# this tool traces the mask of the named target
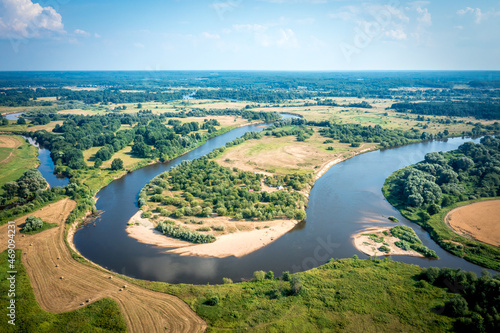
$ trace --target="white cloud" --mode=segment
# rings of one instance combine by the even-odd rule
[[[34,3],[30,0],[0,0],[3,9],[0,13],[0,37],[7,38],[38,38],[50,35],[54,33],[60,34],[65,33],[61,15],[53,8],[49,6],[43,8],[39,3]]]
[[[293,30],[288,28],[289,29],[280,29],[279,33],[280,37],[279,38],[276,42],[276,45],[284,47],[297,47],[298,45],[298,41]]]
[[[85,31],[80,29],[76,29],[75,31],[74,29],[74,33],[77,35],[79,35],[85,37],[91,36],[89,35],[91,34]]]
[[[101,35],[97,33],[94,33],[94,37],[97,38],[101,38]]]
[[[145,46],[144,44],[136,42],[136,43],[133,44],[134,47],[139,48],[144,48]]]
[[[483,12],[480,8],[476,8],[466,7],[466,8],[458,10],[457,15],[461,16],[470,15],[474,16],[474,23],[479,24],[485,20],[491,17],[495,17],[500,16],[500,12],[494,10],[483,13]]]
[[[385,32],[385,35],[393,39],[398,40],[403,40],[407,39],[407,34],[401,28],[399,29],[392,29]]]
[[[268,28],[267,26],[259,24],[236,24],[232,26],[235,31],[242,32],[263,32],[267,30]]]
[[[265,2],[284,4],[289,3],[302,3],[321,4],[328,3],[328,0],[259,0]]]
[[[203,32],[202,35],[204,38],[209,39],[220,39],[220,35],[218,34],[212,34],[207,32]]]
[[[334,19],[338,19],[346,21],[354,20],[358,15],[360,11],[359,7],[353,6],[343,6],[340,11],[331,13],[328,14],[329,17]]]
[[[423,26],[430,26],[432,25],[432,21],[431,14],[429,13],[427,8],[416,7],[418,8],[416,9],[419,14],[418,18],[417,16],[417,21]]]

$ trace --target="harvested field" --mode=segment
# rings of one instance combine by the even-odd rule
[[[150,291],[134,285],[127,285],[126,281],[113,275],[101,268],[82,264],[74,260],[64,241],[65,226],[64,221],[76,204],[73,200],[65,199],[30,214],[40,217],[45,221],[59,224],[59,227],[50,229],[35,235],[27,235],[23,238],[18,232],[16,238],[16,244],[18,248],[23,250],[22,260],[29,276],[38,302],[45,311],[56,313],[72,311],[102,298],[110,298],[116,301],[119,305],[130,332],[163,332],[167,331],[184,332],[200,332],[205,330],[207,324],[200,318],[181,300],[171,295]],[[0,229],[0,251],[5,251],[7,243],[7,225],[2,225]],[[24,222],[25,217],[16,220],[17,227]]]
[[[446,223],[457,233],[464,236],[473,238],[479,241],[496,246],[500,246],[500,200],[491,200],[487,201],[479,202],[457,208],[449,212],[445,218]]]
[[[1,137],[0,135],[0,147],[5,148],[12,148],[10,149],[16,148],[21,145],[21,141],[16,137],[10,136],[6,136],[2,135]]]

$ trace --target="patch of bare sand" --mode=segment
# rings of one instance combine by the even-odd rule
[[[158,231],[154,229],[155,225],[147,219],[141,217],[143,211],[139,210],[137,213],[132,216],[128,223],[126,230],[130,237],[135,239],[142,243],[154,245],[160,247],[164,247],[168,248],[189,246],[193,244],[169,237],[167,237]]]
[[[242,231],[217,237],[216,242],[212,243],[195,245],[187,247],[178,248],[166,252],[177,253],[181,255],[209,257],[215,257],[222,258],[231,256],[242,257],[268,245],[291,230],[297,223],[289,220],[280,221],[272,227],[258,230],[246,231]]]
[[[178,253],[182,255],[187,255],[207,257],[215,257],[222,258],[230,256],[241,257],[257,250],[271,243],[292,229],[298,222],[293,220],[257,221],[253,222],[243,221],[234,221],[227,217],[217,217],[202,219],[204,225],[192,224],[183,224],[175,220],[177,225],[193,230],[193,231],[202,226],[224,226],[224,232],[209,232],[216,235],[216,242],[207,244],[194,244],[182,241],[163,235],[154,229],[155,225],[148,219],[141,218],[142,211],[139,211],[130,219],[127,228],[128,235],[142,243],[154,245],[164,248],[176,248],[166,252]]]
[[[423,255],[413,250],[406,251],[398,247],[394,243],[400,240],[395,237],[390,236],[390,232],[389,230],[393,227],[370,227],[352,236],[355,247],[360,251],[368,255],[373,256],[401,255],[421,257],[425,257]],[[384,241],[389,244],[388,248],[390,248],[390,252],[388,253],[378,250],[378,248],[385,244],[381,243],[378,243],[370,239],[368,234],[374,234],[378,236],[384,237]],[[389,236],[384,236],[384,231],[388,232]]]
[[[500,200],[489,200],[475,203],[457,208],[449,212],[445,218],[446,223],[458,234],[473,238],[479,241],[496,246],[500,246]]]

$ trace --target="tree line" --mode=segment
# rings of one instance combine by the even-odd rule
[[[410,103],[406,102],[402,103],[394,103],[390,108],[398,112],[407,113],[411,113],[423,115],[454,116],[463,117],[474,117],[477,119],[487,119],[489,120],[500,119],[500,103],[494,102],[467,102],[447,101],[445,102],[432,102]]]

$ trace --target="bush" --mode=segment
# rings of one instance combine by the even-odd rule
[[[266,273],[263,271],[255,271],[253,274],[255,280],[258,281],[263,281],[265,279]]]
[[[266,279],[270,279],[270,280],[274,279],[274,275],[273,271],[270,271],[266,273],[265,277]]]
[[[43,226],[43,222],[41,218],[36,217],[32,216],[28,216],[26,219],[25,224],[21,231],[24,232],[29,232],[37,230],[42,228]]]
[[[233,282],[233,280],[229,278],[223,277],[223,283],[226,284],[232,284]]]
[[[204,303],[206,305],[210,306],[214,306],[218,304],[219,302],[219,297],[216,295],[212,295],[214,296],[210,296]]]
[[[382,246],[378,248],[378,250],[385,253],[389,253],[390,252],[390,248],[386,247],[388,246],[383,245]]]
[[[291,273],[290,275],[289,271],[286,271],[282,273],[282,280],[285,281],[290,281],[291,279]]]
[[[404,250],[405,251],[409,251],[411,249],[411,245],[407,242],[403,240],[402,241],[398,241],[394,243],[396,246]]]
[[[223,231],[225,230],[225,226],[221,225],[222,226],[212,226],[211,229],[215,231]]]
[[[171,225],[163,222],[160,222],[155,229],[167,236],[198,244],[207,243],[213,243],[216,239],[214,235],[201,234],[197,232],[189,230],[189,229]]]
[[[467,314],[468,308],[468,304],[467,302],[461,295],[455,294],[450,300],[445,303],[445,313],[453,317],[461,317]]]
[[[437,254],[432,250],[423,245],[419,244],[412,244],[411,247],[411,249],[415,250],[415,251],[420,253],[426,257],[433,258],[438,258]]]
[[[291,284],[290,295],[299,295],[302,290],[303,286],[299,278],[295,276],[292,277]]]

